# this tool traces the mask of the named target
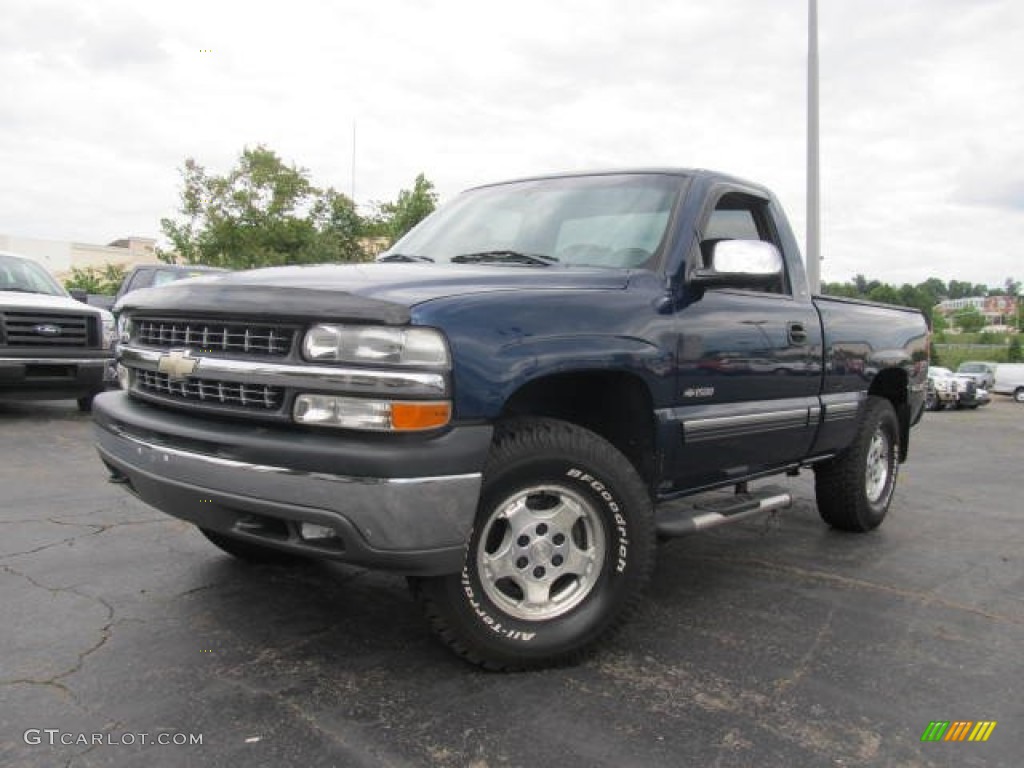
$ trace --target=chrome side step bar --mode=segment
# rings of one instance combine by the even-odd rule
[[[657,535],[663,538],[674,538],[695,533],[728,523],[737,522],[759,514],[787,508],[792,505],[792,495],[775,486],[768,486],[749,492],[741,489],[732,497],[699,501],[687,506],[672,505],[657,510],[655,520]]]

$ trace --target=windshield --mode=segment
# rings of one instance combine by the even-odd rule
[[[67,296],[66,292],[43,267],[27,259],[0,254],[0,291],[10,291],[28,293],[35,293],[59,296]]]
[[[385,261],[418,261],[491,264],[496,263],[529,266],[590,266],[614,268],[650,267],[662,247],[669,219],[681,187],[680,178],[667,175],[637,174],[554,178],[497,185],[468,191],[434,213],[379,258]]]
[[[152,286],[159,286],[185,279],[208,276],[215,273],[214,271],[194,270],[189,271],[173,270],[158,270],[155,274],[153,279]]]

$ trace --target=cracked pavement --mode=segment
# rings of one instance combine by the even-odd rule
[[[639,616],[589,660],[574,668],[507,676],[483,673],[459,661],[433,639],[399,577],[345,566],[249,567],[222,554],[189,526],[150,509],[108,482],[91,445],[90,421],[69,402],[0,405],[0,764],[7,766],[419,766],[493,768],[500,766],[1010,766],[1024,753],[1024,532],[1019,461],[1024,452],[1024,408],[999,397],[979,412],[939,412],[916,429],[890,517],[879,531],[861,537],[832,532],[817,517],[810,474],[787,482],[798,500],[790,511],[663,544],[649,598]],[[998,720],[987,744],[919,742],[931,720]],[[136,736],[136,743],[26,744],[27,729],[54,729],[70,735]],[[141,734],[203,734],[201,746],[138,744]]]

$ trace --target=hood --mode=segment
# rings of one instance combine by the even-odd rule
[[[585,269],[550,267],[505,267],[486,265],[377,264],[373,263],[283,267],[277,267],[189,280],[134,292],[125,296],[115,309],[160,311],[169,313],[200,312],[264,315],[269,311],[280,317],[334,317],[400,324],[409,322],[409,308],[429,301],[453,296],[512,291],[619,290],[626,287],[630,273],[620,270]]]
[[[78,312],[86,314],[103,314],[102,310],[85,304],[69,297],[35,293],[28,293],[9,291],[0,291],[0,307],[15,309],[51,310],[60,310]]]

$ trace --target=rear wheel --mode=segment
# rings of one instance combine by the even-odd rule
[[[488,460],[475,527],[471,535],[462,574],[409,581],[436,632],[460,657],[493,670],[515,670],[572,663],[628,618],[639,603],[654,562],[654,533],[652,501],[645,485],[628,460],[606,440],[578,426],[553,420],[532,419],[513,422],[499,429]]]
[[[864,532],[877,528],[884,519],[892,499],[898,473],[899,425],[893,406],[888,400],[878,397],[869,397],[856,437],[844,453],[833,459],[815,466],[815,486],[817,503],[820,515],[831,526],[845,531]]]
[[[1024,387],[1018,387],[1014,393],[1014,400],[1019,403],[1024,403]]]
[[[206,528],[199,528],[200,532],[212,543],[224,552],[244,561],[255,564],[294,565],[306,562],[304,558],[294,555],[266,546],[255,543],[234,538]]]

